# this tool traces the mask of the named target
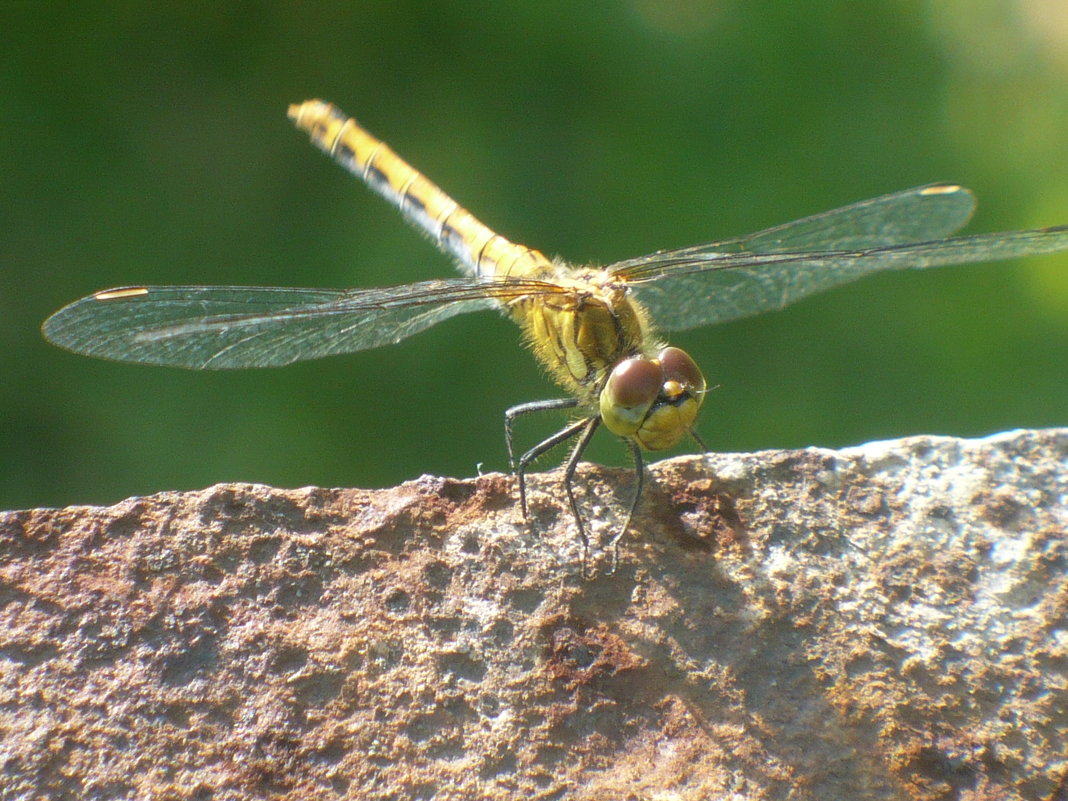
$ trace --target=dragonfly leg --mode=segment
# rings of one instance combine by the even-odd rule
[[[524,403],[508,408],[505,413],[505,433],[509,462],[513,473],[518,475],[522,515],[527,516],[527,510],[525,486],[525,470],[528,464],[556,445],[576,434],[582,425],[570,426],[557,434],[536,445],[524,454],[517,463],[515,456],[512,425],[515,419],[529,413],[575,408],[579,402],[576,398],[563,398]]]
[[[581,421],[576,431],[581,431],[581,435],[567,461],[564,474],[564,487],[570,508],[576,523],[583,547],[582,568],[583,577],[587,579],[592,578],[588,571],[590,546],[589,540],[573,490],[574,477],[581,457],[592,438],[601,421],[601,417],[592,417]]]
[[[625,521],[611,540],[609,544],[611,551],[611,565],[608,574],[613,574],[618,567],[619,555],[619,543],[629,528],[636,512],[642,496],[644,485],[644,462],[640,448],[636,441],[629,439],[623,439],[631,454],[635,469],[635,486],[632,500]]]
[[[525,518],[527,517],[526,484],[525,477],[527,467],[535,460],[552,448],[578,434],[587,423],[588,419],[582,419],[572,424],[536,445],[521,456],[516,467],[516,474],[518,479],[520,494],[521,510]]]
[[[696,442],[701,448],[704,454],[710,453],[710,449],[703,439],[697,434],[696,430],[690,428],[689,434]]]

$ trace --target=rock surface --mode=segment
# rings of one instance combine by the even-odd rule
[[[681,458],[652,465],[645,498],[615,574],[584,581],[572,520],[560,504],[559,473],[533,476],[530,524],[519,517],[513,479],[496,474],[465,481],[426,477],[383,491],[229,485],[129,499],[114,506],[7,512],[0,520],[0,798],[358,799],[1065,799],[1068,793],[1068,430],[1016,431],[979,440],[919,437],[834,451],[813,449]],[[627,472],[582,466],[579,494],[596,538],[611,535],[630,487]]]

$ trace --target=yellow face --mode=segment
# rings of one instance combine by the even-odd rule
[[[653,359],[634,357],[621,361],[612,371],[601,392],[599,402],[601,418],[608,429],[617,435],[634,439],[647,450],[662,450],[677,444],[691,429],[703,401],[706,385],[703,375],[691,357],[679,348],[666,347]]]

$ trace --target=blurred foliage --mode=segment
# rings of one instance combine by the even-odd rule
[[[1062,0],[974,0],[790,3],[731,0],[504,4],[488,1],[271,3],[192,0],[184,3],[4,4],[0,7],[0,152],[3,166],[0,250],[1,507],[113,502],[128,495],[242,479],[279,485],[382,486],[429,472],[462,475],[506,468],[501,415],[509,404],[557,395],[521,349],[512,324],[491,314],[452,321],[396,347],[269,371],[199,373],[106,363],[69,355],[42,342],[37,327],[52,310],[93,290],[134,282],[366,286],[446,275],[453,268],[387,206],[317,152],[285,120],[286,103],[323,96],[354,115],[489,224],[513,239],[575,261],[607,261],[738,234],[877,194],[935,180],[960,181],[977,191],[981,207],[972,232],[1068,223],[1068,8]],[[716,450],[846,444],[915,433],[982,434],[1006,428],[1068,424],[1068,256],[1017,263],[875,277],[771,315],[678,336],[715,385],[699,430]],[[622,449],[605,434],[591,457],[623,462]],[[551,422],[520,429],[528,442]]]

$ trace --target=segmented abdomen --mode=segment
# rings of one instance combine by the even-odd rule
[[[311,100],[288,108],[288,115],[298,127],[308,132],[313,143],[366,183],[372,189],[397,207],[409,222],[428,235],[438,247],[457,261],[463,271],[476,276],[532,276],[550,268],[552,264],[542,253],[513,243],[489,229],[421,173],[409,165],[388,146],[334,106],[319,100]]]

